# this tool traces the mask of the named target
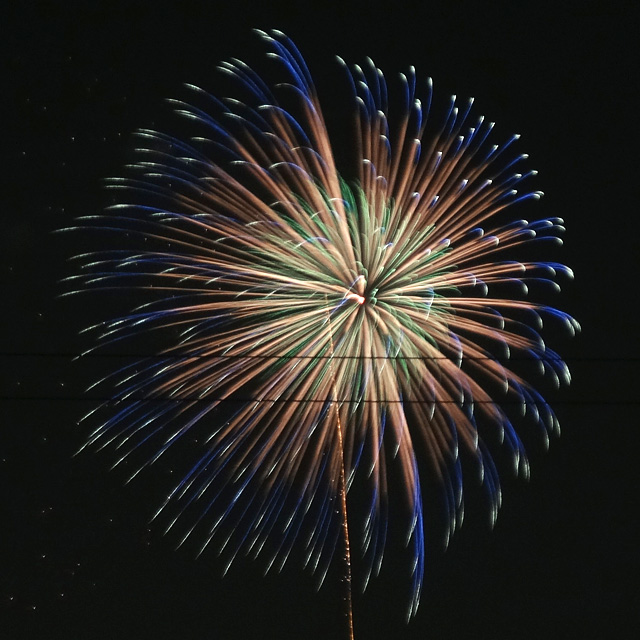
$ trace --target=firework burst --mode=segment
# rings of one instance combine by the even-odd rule
[[[219,67],[236,82],[242,99],[219,100],[192,86],[194,104],[173,100],[174,107],[200,131],[186,142],[149,129],[140,131],[141,148],[127,178],[109,181],[120,203],[80,224],[129,236],[123,249],[86,256],[76,289],[126,287],[151,296],[132,313],[99,325],[101,345],[138,335],[145,329],[162,329],[168,344],[159,354],[115,373],[116,398],[106,403],[88,446],[113,446],[118,453],[116,465],[136,459],[132,477],[196,431],[207,434],[193,463],[156,514],[168,513],[168,528],[182,522],[182,541],[198,530],[203,549],[217,535],[229,564],[239,552],[268,554],[267,566],[282,566],[299,538],[308,563],[323,578],[347,521],[344,494],[360,471],[370,488],[361,538],[368,573],[379,571],[385,545],[390,465],[406,495],[408,538],[414,553],[411,613],[417,608],[424,572],[423,504],[416,450],[424,450],[444,490],[451,532],[461,521],[463,485],[460,450],[468,450],[477,462],[494,519],[501,501],[498,474],[478,429],[480,422],[500,435],[516,470],[527,475],[526,454],[505,410],[504,403],[518,403],[546,434],[557,429],[557,420],[543,397],[506,365],[511,352],[534,361],[557,382],[569,380],[568,368],[537,334],[546,315],[574,331],[578,324],[564,312],[525,299],[527,285],[534,281],[557,287],[555,275],[572,273],[557,263],[512,261],[513,249],[539,240],[558,242],[562,219],[504,222],[503,210],[519,201],[540,198],[541,192],[518,189],[534,172],[517,169],[526,157],[510,152],[517,135],[498,146],[489,142],[493,124],[470,114],[471,100],[458,107],[454,97],[439,126],[429,124],[431,81],[418,90],[413,70],[401,76],[404,105],[396,122],[389,126],[386,81],[372,62],[346,69],[355,101],[353,116],[358,172],[353,182],[344,182],[338,171],[314,85],[298,50],[281,32],[260,33],[286,80],[272,91],[253,69],[235,59]],[[504,284],[517,293],[506,298],[489,295]]]

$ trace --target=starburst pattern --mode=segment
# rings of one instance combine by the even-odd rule
[[[389,508],[389,467],[394,465],[408,510],[407,536],[414,549],[412,613],[417,606],[424,573],[423,505],[417,450],[424,450],[442,485],[452,532],[462,519],[462,448],[476,459],[494,518],[500,505],[500,484],[490,453],[479,435],[479,422],[500,435],[517,471],[527,474],[526,454],[503,405],[517,401],[546,434],[557,429],[557,420],[544,398],[506,364],[511,352],[535,361],[558,382],[570,378],[564,362],[545,346],[538,332],[546,315],[574,330],[578,324],[564,312],[525,299],[527,285],[537,281],[558,288],[554,277],[571,271],[557,263],[512,261],[513,249],[539,240],[558,242],[562,219],[504,222],[503,209],[542,194],[520,188],[536,172],[517,170],[527,156],[511,154],[516,135],[500,145],[490,143],[492,124],[471,115],[471,100],[459,108],[454,97],[440,126],[430,124],[431,81],[418,90],[414,72],[401,76],[404,108],[390,127],[385,78],[372,62],[346,70],[355,100],[353,116],[358,174],[351,183],[340,177],[312,79],[296,47],[281,32],[260,33],[286,80],[273,91],[249,66],[235,59],[219,67],[237,83],[243,98],[218,100],[192,85],[193,102],[172,101],[176,110],[201,131],[187,142],[153,130],[140,130],[141,149],[128,177],[110,181],[110,187],[126,195],[105,214],[80,223],[130,237],[122,250],[86,255],[78,289],[128,286],[152,297],[132,313],[100,325],[101,343],[138,336],[144,329],[163,329],[167,347],[157,356],[116,372],[117,398],[100,408],[107,412],[87,445],[116,447],[118,464],[143,455],[132,476],[200,428],[207,434],[199,454],[158,511],[171,513],[167,528],[183,522],[184,540],[197,530],[205,547],[217,534],[229,564],[238,552],[268,553],[268,566],[281,566],[300,537],[309,564],[323,577],[340,536],[336,510],[341,472],[348,487],[360,472],[371,487],[363,521],[362,550],[370,571],[380,570]],[[506,285],[510,297],[489,295]]]

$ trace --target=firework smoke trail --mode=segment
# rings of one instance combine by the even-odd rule
[[[557,354],[546,348],[538,333],[545,315],[574,331],[578,324],[563,311],[525,300],[527,285],[534,281],[557,287],[555,276],[572,272],[559,263],[507,261],[518,244],[559,241],[560,218],[502,223],[504,208],[542,194],[517,188],[535,171],[517,172],[526,155],[510,155],[515,136],[498,146],[489,141],[493,124],[470,115],[471,100],[459,107],[453,97],[443,123],[427,126],[431,97],[430,80],[418,91],[414,72],[401,76],[405,109],[389,133],[386,80],[372,62],[346,70],[355,99],[355,136],[359,161],[358,179],[348,185],[339,175],[313,82],[297,48],[281,32],[259,33],[287,81],[276,88],[280,103],[257,73],[235,58],[219,67],[236,81],[243,98],[219,100],[192,86],[197,106],[173,100],[176,110],[200,130],[188,143],[152,130],[140,130],[141,149],[128,177],[110,181],[122,203],[79,224],[139,240],[137,248],[85,255],[76,287],[144,289],[150,300],[130,314],[99,325],[101,344],[138,336],[145,329],[164,329],[166,336],[180,335],[160,355],[124,369],[101,384],[116,384],[117,398],[99,409],[100,421],[86,446],[116,448],[117,464],[136,459],[134,476],[199,429],[206,431],[206,444],[156,514],[169,513],[168,530],[181,521],[185,540],[198,530],[205,548],[216,535],[229,565],[239,552],[268,554],[268,567],[282,567],[298,538],[306,550],[306,561],[323,579],[341,534],[337,504],[342,466],[348,488],[358,469],[369,481],[370,497],[361,538],[368,574],[380,571],[389,505],[388,468],[398,468],[409,511],[407,538],[413,549],[411,616],[418,606],[424,571],[423,507],[416,449],[426,450],[444,491],[451,533],[461,522],[463,485],[460,448],[475,456],[494,519],[501,502],[498,474],[477,427],[488,423],[500,435],[517,471],[527,475],[527,460],[520,440],[499,402],[518,402],[545,434],[557,430],[557,421],[549,405],[529,384],[505,365],[511,351],[532,360],[558,383],[569,381],[568,369]],[[520,289],[512,298],[491,297],[488,291],[503,282]],[[489,393],[498,384],[504,392],[496,402]],[[237,408],[221,420],[217,413],[229,405]]]

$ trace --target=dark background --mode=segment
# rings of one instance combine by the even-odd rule
[[[434,76],[437,103],[452,93],[475,97],[479,109],[497,123],[501,135],[518,132],[540,175],[535,186],[547,194],[537,208],[538,216],[564,216],[568,227],[564,249],[554,257],[572,266],[577,276],[553,302],[579,319],[584,330],[575,340],[554,331],[544,335],[567,358],[575,381],[554,402],[564,432],[546,455],[536,443],[531,446],[532,480],[505,480],[505,505],[492,533],[476,500],[464,528],[443,553],[437,528],[430,538],[425,587],[418,616],[408,626],[402,621],[410,582],[401,551],[391,548],[382,574],[365,596],[355,595],[356,639],[633,637],[640,605],[638,537],[638,357],[637,320],[638,261],[637,134],[637,15],[620,2],[563,4],[549,11],[537,3],[488,4],[395,2],[382,9],[368,3],[261,3],[85,3],[82,9],[35,3],[4,11],[1,40],[4,80],[2,225],[0,263],[2,283],[0,453],[0,639],[268,639],[344,637],[339,566],[318,594],[313,579],[293,562],[279,575],[262,576],[262,564],[240,559],[225,578],[215,552],[197,560],[147,524],[159,497],[153,473],[124,488],[122,476],[108,471],[110,457],[90,454],[71,457],[87,434],[76,422],[92,405],[82,390],[109,362],[80,365],[70,357],[89,345],[78,333],[98,314],[95,297],[81,301],[56,298],[65,288],[58,281],[74,271],[67,258],[84,249],[78,239],[54,233],[78,216],[99,212],[108,202],[101,180],[118,173],[130,156],[135,128],[167,123],[163,97],[182,95],[185,80],[217,93],[216,63],[233,55],[260,66],[264,49],[249,29],[278,27],[292,37],[305,56],[339,131],[338,93],[348,91],[333,54],[356,63],[371,55],[394,87],[395,74],[414,63],[420,75]]]

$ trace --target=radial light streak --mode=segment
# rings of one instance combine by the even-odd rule
[[[529,283],[554,283],[557,274],[573,275],[567,267],[554,263],[511,260],[519,245],[558,240],[562,219],[504,221],[503,209],[521,201],[540,198],[540,191],[518,190],[536,172],[518,169],[527,155],[511,155],[517,135],[498,146],[489,142],[493,124],[470,114],[472,100],[459,105],[454,96],[443,122],[430,124],[431,80],[419,92],[413,68],[401,78],[404,108],[390,127],[386,80],[372,62],[346,69],[356,103],[353,112],[358,172],[348,184],[337,171],[327,129],[311,77],[296,47],[281,32],[260,33],[285,81],[273,90],[250,67],[234,58],[219,68],[237,82],[239,98],[220,100],[191,85],[195,103],[171,101],[199,132],[187,142],[153,130],[140,130],[138,157],[127,177],[110,181],[120,203],[80,224],[128,237],[121,249],[84,256],[77,288],[129,288],[148,296],[137,310],[100,325],[100,345],[138,336],[146,329],[162,329],[167,343],[159,355],[123,369],[100,384],[116,384],[117,397],[100,408],[101,419],[86,446],[116,448],[118,465],[133,460],[133,477],[193,433],[207,433],[200,454],[157,512],[170,514],[168,530],[181,521],[184,541],[198,530],[203,549],[217,536],[229,565],[241,550],[255,555],[268,552],[268,566],[283,566],[297,539],[306,550],[307,562],[323,579],[340,537],[340,477],[350,486],[358,470],[369,480],[370,497],[361,538],[368,572],[378,573],[382,561],[389,507],[389,468],[394,467],[394,485],[403,487],[407,510],[407,535],[414,554],[410,615],[417,607],[424,574],[424,518],[417,450],[425,450],[443,488],[451,533],[462,520],[463,482],[459,450],[465,448],[477,461],[494,519],[502,500],[498,475],[478,426],[500,433],[517,472],[529,473],[524,448],[503,407],[515,401],[547,433],[558,429],[556,417],[543,397],[505,364],[511,352],[533,360],[557,382],[569,382],[569,370],[556,353],[547,349],[538,333],[545,315],[574,331],[579,326],[568,314],[524,298]],[[509,298],[489,294],[509,282]]]

